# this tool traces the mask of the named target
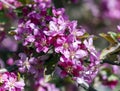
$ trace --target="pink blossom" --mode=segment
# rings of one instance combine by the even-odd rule
[[[64,16],[65,15],[65,9],[63,8],[57,8],[59,9],[54,8],[53,7],[52,12],[55,17],[61,16],[60,15]],[[66,17],[64,17],[64,18],[65,18]]]
[[[36,59],[34,57],[28,58],[26,54],[22,53],[19,53],[19,55],[20,59],[18,60],[16,60],[16,64],[19,68],[19,71],[22,72],[27,72],[25,71],[29,72],[31,69],[31,67],[32,63],[36,62]]]
[[[38,53],[43,51],[44,52],[46,53],[49,49],[50,44],[49,41],[46,36],[42,35],[40,36],[42,37],[37,36],[39,37],[36,36],[37,41],[35,41],[36,50]]]
[[[49,31],[44,31],[44,32],[47,36],[51,36],[62,35],[64,34],[66,28],[66,24],[67,24],[63,17],[61,16],[57,17],[59,18],[53,18],[53,21],[50,21],[49,24]]]
[[[8,72],[1,74],[1,75],[0,79],[1,77],[0,81],[2,84],[1,88],[0,89],[4,89],[3,88],[5,89],[1,91],[5,91],[7,90],[12,91],[22,91],[23,90],[25,85],[23,79],[18,80],[17,75],[15,73],[11,73]]]
[[[77,25],[77,21],[71,21],[73,22],[69,22],[68,26],[70,34],[74,35],[76,37],[81,36],[85,33],[85,29],[81,28],[77,28],[78,26]]]
[[[9,58],[7,61],[8,66],[9,65],[13,65],[14,63],[14,62],[13,58]]]
[[[59,63],[60,67],[61,67],[65,70],[62,70],[61,74],[63,77],[70,74],[71,75],[76,76],[74,77],[79,76],[79,72],[82,70],[82,66],[80,64],[76,64],[74,61],[66,59],[67,58],[61,58],[61,61]]]
[[[63,51],[68,50],[70,45],[71,44],[73,40],[72,41],[72,37],[68,36],[66,37],[58,37],[56,40],[55,48],[55,52],[59,53],[59,52],[63,53]]]
[[[50,1],[52,0],[34,0],[34,2],[38,3],[39,8],[41,9],[45,9],[50,7],[52,2]]]
[[[62,52],[62,53],[66,58],[73,59],[78,59],[82,58],[87,57],[88,54],[86,50],[81,49],[80,50],[78,45],[76,45],[74,46],[75,41],[74,43],[70,45],[69,49]]]

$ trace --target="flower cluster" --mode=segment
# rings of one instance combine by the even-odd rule
[[[47,3],[47,2],[44,2],[44,0],[35,0],[36,4],[34,5],[30,5],[24,8],[23,7],[23,11],[27,11],[23,14],[24,16],[19,21],[18,27],[15,31],[16,34],[14,39],[22,41],[24,46],[30,46],[35,47],[36,51],[36,52],[41,53],[43,53],[42,52],[47,54],[50,50],[51,52],[52,50],[53,56],[55,52],[58,55],[60,55],[59,59],[55,59],[55,60],[59,60],[58,64],[59,66],[62,70],[61,75],[63,76],[67,76],[67,75],[71,76],[76,79],[78,79],[80,78],[84,80],[89,83],[90,83],[95,76],[98,70],[97,71],[97,66],[99,63],[99,56],[93,45],[93,36],[87,34],[85,30],[81,27],[78,27],[77,21],[70,21],[65,13],[65,10],[62,8],[56,9],[52,7],[41,7],[42,2]],[[25,59],[26,61],[20,63],[24,63],[25,62],[26,66],[22,66],[22,69],[30,69],[30,60],[32,59],[26,59],[26,56]],[[50,1],[48,0],[48,1],[49,4]],[[38,7],[35,6],[38,5]]]
[[[55,85],[51,83],[46,82],[44,79],[45,78],[42,78],[38,81],[37,81],[35,86],[36,90],[34,91],[59,91],[59,89],[55,87]]]
[[[103,33],[98,34],[102,37],[108,41],[102,41],[99,46],[99,40],[96,40],[95,43],[98,48],[98,50],[104,48],[104,45],[108,44],[107,42],[111,45],[99,52],[98,53],[94,45],[93,41],[96,37],[87,33],[86,28],[91,33],[95,34],[99,32],[93,30],[105,30],[105,31],[114,29],[114,25],[116,26],[120,17],[120,0],[103,0],[99,1],[93,0],[60,0],[62,1],[56,0],[0,0],[0,69],[0,91],[21,91],[25,90],[44,91],[60,91],[55,87],[57,86],[62,90],[73,90],[71,84],[73,81],[87,90],[92,91],[96,91],[97,86],[104,85],[113,90],[118,85],[120,72],[119,71],[120,61],[119,63],[120,57],[119,53],[120,45],[120,26],[117,26],[118,33],[109,31],[107,34]],[[79,19],[79,23],[84,22],[86,29],[83,28],[82,26],[78,26],[78,22],[75,20],[70,20],[66,13],[67,12],[71,16],[70,18]],[[76,10],[71,9],[70,2],[78,5],[74,7]],[[78,8],[81,13],[77,13],[77,6]],[[112,26],[112,21],[116,22]],[[108,29],[104,26],[109,26]],[[52,84],[55,82],[56,86]],[[68,12],[64,9],[67,8]],[[87,22],[91,20],[93,22]],[[61,79],[65,77],[65,80]],[[66,6],[63,8],[59,7]],[[94,85],[95,89],[92,87]],[[66,7],[68,5],[70,7]],[[18,22],[18,24],[14,23]]]
[[[19,53],[19,55],[20,59],[15,61],[17,62],[15,64],[20,68],[18,70],[22,73],[23,73],[27,72],[32,74],[33,76],[34,74],[34,78],[41,78],[43,75],[43,62],[39,59],[41,58],[29,57],[31,58],[27,57],[28,56],[24,53]]]
[[[11,73],[9,72],[5,72],[7,73],[0,74],[0,91],[22,91],[24,89],[25,83],[24,85],[24,80],[19,78],[18,78],[16,74],[12,72]]]

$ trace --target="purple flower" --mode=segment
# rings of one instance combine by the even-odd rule
[[[73,59],[81,59],[88,56],[88,55],[87,51],[79,48],[79,45],[74,42],[74,43],[70,45],[69,49],[62,52],[64,53],[62,53],[66,58]]]
[[[53,21],[50,21],[49,24],[49,31],[44,31],[44,33],[48,36],[53,36],[60,35],[64,35],[64,34],[66,27],[67,23],[62,16],[57,17],[59,18],[53,18]]]
[[[64,69],[65,70],[62,70],[61,74],[63,77],[70,74],[71,75],[75,76],[76,77],[80,76],[79,75],[79,73],[82,69],[82,66],[81,65],[74,62],[74,60],[70,60],[63,57],[62,57],[60,62],[59,63],[60,67]]]
[[[34,0],[34,2],[38,3],[39,8],[41,9],[45,9],[50,7],[52,2],[50,1],[52,0]]]
[[[7,62],[8,65],[13,65],[14,63],[14,59],[12,57],[8,59]]]
[[[24,45],[23,43],[24,46],[30,44],[28,43],[33,43],[35,40],[35,36],[31,35],[30,35],[26,37],[25,40]]]
[[[81,36],[85,33],[85,29],[81,28],[77,28],[77,21],[71,21],[73,22],[69,22],[68,26],[70,34],[71,34],[76,37]]]
[[[94,46],[93,45],[93,38],[91,36],[88,40],[84,40],[84,42],[83,42],[87,49],[90,53],[91,54],[95,56],[96,56],[97,59],[96,53],[97,55],[97,51],[96,51]]]
[[[65,9],[63,8],[57,8],[59,9],[54,8],[53,7],[52,12],[55,17],[61,16],[61,15],[65,18],[66,17],[65,14]]]
[[[56,40],[55,48],[55,52],[60,53],[58,52],[62,53],[64,51],[69,49],[69,46],[72,42],[73,41],[71,37],[67,36],[69,37],[58,37]]]
[[[4,39],[1,44],[1,45],[3,48],[7,48],[9,51],[13,51],[13,52],[17,51],[18,46],[16,41],[10,37],[6,37],[8,38],[4,38]]]
[[[30,73],[33,74],[34,78],[39,79],[37,78],[43,77],[44,69],[43,64],[44,66],[43,60],[42,62],[39,58],[35,61],[37,62],[34,62],[31,66]]]
[[[37,41],[35,41],[36,50],[38,53],[41,52],[45,52],[45,53],[49,50],[49,46],[50,46],[49,42],[46,36],[42,35],[40,36],[42,37],[37,36],[39,37],[36,36]]]
[[[1,77],[0,82],[2,83],[2,87],[0,89],[4,88],[5,89],[1,91],[5,91],[8,90],[11,91],[22,91],[24,88],[25,84],[23,80],[24,79],[19,79],[18,81],[17,75],[15,73],[11,73],[7,72],[2,74],[1,73]]]
[[[19,71],[22,72],[27,72],[25,71],[29,72],[31,69],[31,64],[37,61],[36,60],[34,57],[29,58],[25,55],[27,54],[21,53],[19,55],[20,59],[18,60],[16,60],[16,65],[19,67]]]

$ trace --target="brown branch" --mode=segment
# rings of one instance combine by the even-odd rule
[[[13,8],[11,9],[16,9],[16,7],[9,3],[5,0],[0,0],[1,2],[9,7]]]
[[[106,59],[102,61],[101,64],[106,63],[113,65],[115,65],[120,66],[120,62],[118,61],[106,60]]]

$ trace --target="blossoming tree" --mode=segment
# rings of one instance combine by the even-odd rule
[[[30,90],[37,91],[74,91],[68,88],[66,84],[71,84],[76,87],[76,91],[82,88],[87,91],[96,91],[98,90],[96,86],[99,82],[106,86],[110,87],[110,88],[114,89],[117,84],[118,86],[119,78],[119,72],[118,72],[120,64],[120,59],[119,55],[120,49],[120,27],[117,22],[119,21],[120,17],[120,9],[119,4],[120,4],[119,0],[101,0],[100,2],[95,0],[60,0],[62,1],[54,0],[0,0],[0,61],[0,91],[32,91]],[[68,7],[71,7],[72,5],[81,6],[79,13],[82,13],[77,22],[77,20],[70,19],[68,15],[70,12]],[[112,29],[108,23],[115,24],[116,28],[116,32],[112,30],[106,33],[99,32],[100,37],[95,33],[94,33],[94,29],[99,29],[104,28],[103,30],[108,27]],[[97,46],[97,45],[101,46],[104,43],[110,44],[103,48]],[[79,23],[82,25],[84,26],[80,26]],[[94,40],[96,42],[94,45]],[[93,28],[93,32],[91,30]],[[101,40],[100,35],[102,38]]]

